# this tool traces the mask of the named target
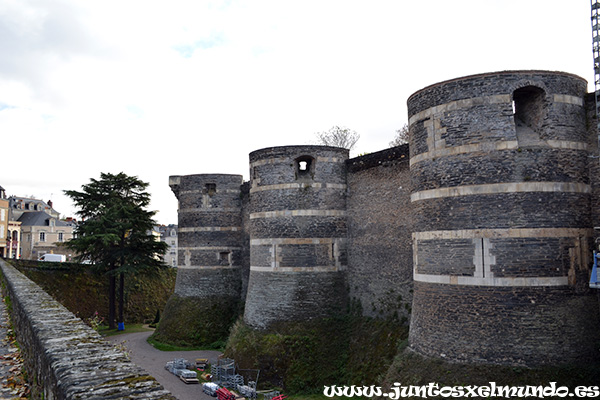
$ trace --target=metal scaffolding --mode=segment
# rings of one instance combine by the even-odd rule
[[[239,372],[245,371],[247,373],[256,374],[252,377],[248,377],[246,385],[245,382],[244,376],[236,372],[235,362],[233,359],[225,358],[219,358],[217,362],[211,365],[212,381],[221,386],[237,391],[247,399],[256,399],[257,395],[257,383],[259,374],[259,370],[240,370]]]
[[[600,92],[600,0],[591,0],[591,13],[592,35],[594,66],[594,75],[595,97],[595,111],[597,119],[597,128],[600,128],[600,98],[599,100]],[[598,139],[600,145],[600,135]],[[599,135],[600,133],[600,129],[598,129]]]
[[[594,64],[594,90],[595,108],[598,149],[600,153],[600,68],[600,0],[591,0],[591,14],[592,36],[592,40]],[[594,250],[594,263],[589,283],[590,287],[600,289],[600,283],[598,271],[598,253]]]
[[[211,373],[213,377],[212,380],[219,385],[228,387],[233,388],[232,381],[235,380],[235,364],[234,359],[222,358],[217,360],[217,363],[211,365]]]

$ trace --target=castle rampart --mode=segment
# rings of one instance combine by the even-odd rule
[[[423,354],[458,361],[527,365],[566,363],[597,357],[594,346],[600,339],[600,315],[597,298],[587,286],[597,217],[597,158],[596,133],[586,118],[591,109],[585,80],[571,74],[542,71],[505,71],[458,78],[426,87],[408,98],[410,145],[400,146],[348,160],[348,150],[323,146],[287,146],[262,149],[250,153],[250,181],[241,185],[241,232],[230,230],[233,247],[240,248],[242,292],[239,299],[245,298],[244,322],[255,328],[266,329],[276,324],[325,317],[343,310],[348,301],[361,304],[363,316],[410,318],[410,347]],[[209,220],[189,219],[189,232],[213,225]],[[199,245],[199,235],[179,250],[184,254]],[[204,183],[193,183],[188,190],[199,191]],[[190,277],[189,283],[194,286],[201,277]],[[186,274],[185,255],[180,273]]]

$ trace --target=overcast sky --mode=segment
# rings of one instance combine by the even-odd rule
[[[124,172],[148,182],[158,223],[177,223],[177,202],[168,185],[168,176],[204,173],[234,173],[248,178],[248,153],[264,147],[315,143],[315,133],[340,124],[362,135],[353,154],[383,150],[407,121],[406,100],[412,93],[431,84],[466,75],[504,70],[533,69],[565,71],[585,78],[593,92],[593,65],[589,0],[465,0],[259,1],[162,1],[0,0],[0,161],[0,184],[9,194],[53,200],[55,208],[67,217],[76,211],[61,191],[77,189],[102,172]]]

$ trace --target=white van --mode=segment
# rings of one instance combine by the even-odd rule
[[[58,262],[65,262],[66,260],[66,255],[56,254],[43,254],[39,259],[39,261]]]

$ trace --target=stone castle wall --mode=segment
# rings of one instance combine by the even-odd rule
[[[518,71],[473,76],[440,83],[419,91],[408,99],[411,142],[412,205],[414,212],[414,297],[410,336],[411,347],[422,353],[462,361],[475,361],[530,365],[576,361],[594,355],[594,345],[600,337],[597,300],[587,287],[593,233],[591,217],[591,188],[588,168],[589,152],[584,103],[587,82],[573,75],[535,71]]]
[[[458,361],[527,365],[564,363],[590,358],[600,334],[598,299],[587,286],[597,211],[597,166],[589,163],[597,152],[596,133],[586,114],[586,81],[571,74],[540,71],[507,71],[459,78],[430,86],[413,94],[408,100],[410,144],[347,160],[347,150],[320,146],[290,146],[261,149],[250,154],[250,181],[241,186],[240,234],[236,233],[241,256],[241,298],[245,298],[244,322],[262,330],[276,323],[324,317],[343,310],[348,300],[361,305],[363,316],[410,318],[410,347],[423,354]]]
[[[348,160],[348,150],[323,146],[290,146],[261,149],[250,154],[251,180],[240,186],[236,175],[231,188],[238,186],[241,208],[232,211],[240,222],[240,230],[233,231],[228,245],[240,250],[241,300],[245,300],[245,321],[252,326],[265,329],[270,323],[313,319],[338,314],[345,311],[349,299],[359,301],[365,315],[376,317],[396,316],[408,319],[412,300],[412,263],[409,188],[408,144]],[[199,296],[215,298],[221,284],[214,283],[222,279],[237,286],[238,278],[222,276],[223,270],[190,265],[190,253],[208,245],[200,240],[218,243],[222,231],[208,230],[215,218],[204,221],[197,215],[206,183],[229,175],[190,175],[171,177],[171,186],[180,201],[180,229],[184,233],[179,250],[180,266],[175,296]],[[215,249],[204,249],[203,259],[215,257]],[[308,162],[305,172],[300,169],[302,161]],[[217,208],[212,213],[222,215]],[[193,211],[194,219],[188,216]]]
[[[412,217],[410,198],[410,186],[408,145],[403,145],[348,160],[348,188],[347,207],[348,229],[348,266],[347,279],[350,299],[360,300],[363,315],[374,317],[389,317],[395,315],[402,319],[409,319],[412,300]]]

